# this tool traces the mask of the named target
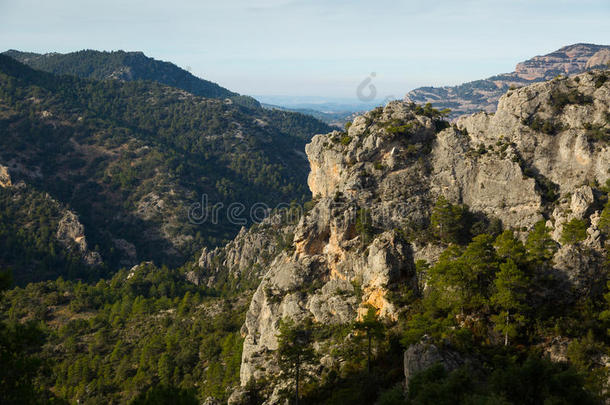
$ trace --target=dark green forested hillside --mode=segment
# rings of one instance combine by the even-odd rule
[[[58,403],[112,404],[127,403],[163,403],[198,404],[197,398],[227,398],[227,389],[238,382],[242,339],[239,333],[248,300],[247,295],[240,298],[216,297],[214,292],[190,284],[176,271],[144,264],[129,272],[123,270],[107,281],[100,281],[94,285],[59,280],[33,284],[7,291],[1,301],[2,317],[0,321],[0,356],[3,366],[0,372],[0,392],[4,403],[13,404]]]
[[[9,189],[0,187],[0,268],[14,268],[14,281],[20,285],[32,280],[54,279],[59,275],[70,278],[92,278],[99,277],[100,273],[104,271],[103,267],[94,266],[94,269],[87,266],[77,248],[60,242],[56,236],[59,224],[66,211],[65,207],[45,193],[39,191],[23,183]]]
[[[0,163],[8,167],[15,181],[23,180],[36,190],[47,192],[79,215],[90,245],[97,246],[109,269],[116,269],[124,256],[116,241],[122,239],[135,247],[138,260],[154,260],[159,263],[177,264],[188,258],[204,245],[215,245],[235,234],[243,224],[228,222],[225,210],[221,212],[216,224],[190,222],[188,216],[189,207],[206,195],[210,206],[221,202],[225,208],[234,201],[245,204],[244,218],[252,204],[259,202],[271,205],[306,198],[308,191],[305,185],[308,165],[302,154],[306,140],[312,135],[329,129],[324,123],[300,114],[246,108],[230,101],[200,98],[183,91],[151,82],[92,81],[69,76],[58,76],[34,70],[6,56],[0,56]]]
[[[10,50],[3,53],[35,69],[57,74],[71,75],[98,80],[115,79],[128,81],[139,80],[153,81],[173,87],[180,88],[198,96],[212,98],[227,98],[239,95],[210,81],[199,78],[171,63],[160,61],[147,57],[141,52],[127,52],[123,51],[103,52],[92,50],[86,50],[65,54],[56,53],[40,54]]]

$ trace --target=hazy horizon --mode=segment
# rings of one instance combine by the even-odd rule
[[[0,3],[0,39],[4,48],[35,52],[71,52],[83,49],[141,51],[153,58],[172,62],[198,76],[240,93],[257,96],[312,97],[357,102],[356,87],[373,72],[378,100],[403,97],[409,90],[422,86],[453,85],[511,71],[518,62],[575,43],[610,44],[610,2],[598,0],[578,1],[493,1],[469,0],[458,3],[440,0],[423,3],[411,1],[391,2],[385,0],[372,4],[363,1],[237,0],[220,4],[215,2],[175,1],[170,11],[162,1],[137,1],[125,4],[117,0],[81,2],[69,0],[50,3],[37,0],[25,0],[18,3]]]

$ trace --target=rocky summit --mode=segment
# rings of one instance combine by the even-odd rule
[[[551,79],[558,75],[568,75],[577,74],[593,68],[606,67],[610,61],[610,46],[587,44],[575,44],[567,46],[546,55],[536,56],[526,61],[518,63],[514,71],[510,73],[500,74],[486,79],[473,81],[456,86],[430,87],[423,87],[412,90],[406,95],[405,100],[423,104],[429,102],[436,108],[448,108],[452,110],[451,114],[452,118],[481,111],[492,112],[496,110],[500,98],[508,89]]]
[[[291,235],[292,242],[286,249],[278,249],[261,230],[242,231],[235,241],[212,254],[205,250],[199,263],[199,275],[216,277],[221,268],[230,269],[231,278],[252,269],[253,259],[262,255],[267,259],[258,262],[262,279],[251,301],[242,330],[244,339],[240,376],[242,388],[253,380],[273,381],[282,371],[276,360],[280,322],[284,319],[326,325],[345,325],[362,317],[371,306],[385,319],[397,319],[401,309],[392,297],[397,290],[410,290],[415,294],[422,288],[416,268],[418,260],[434,264],[446,246],[443,242],[426,240],[417,236],[430,222],[435,203],[441,198],[453,204],[465,206],[485,224],[513,230],[521,240],[541,222],[548,228],[558,248],[554,254],[552,271],[563,283],[566,294],[583,294],[608,276],[602,269],[603,239],[598,228],[603,194],[600,188],[610,177],[610,71],[596,70],[569,77],[564,76],[506,92],[500,99],[496,113],[482,112],[462,118],[450,125],[442,119],[440,111],[397,100],[356,118],[346,131],[315,136],[305,149],[312,169],[307,180],[315,202],[296,225],[287,225],[276,232]],[[587,224],[583,241],[577,246],[562,240],[562,228],[572,220],[582,220]],[[408,351],[411,361],[404,373],[429,357],[441,360],[445,354],[415,346]],[[342,362],[341,356],[324,351],[324,341],[315,343],[323,360],[309,366],[318,371]],[[278,403],[283,384],[272,385],[267,403]],[[234,392],[231,401],[238,404],[244,390]],[[214,257],[226,258],[224,265],[213,265]],[[412,359],[421,352],[425,359]],[[535,75],[532,66],[526,75]]]

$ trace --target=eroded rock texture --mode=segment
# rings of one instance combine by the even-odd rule
[[[226,265],[235,273],[250,271],[253,263],[259,263],[262,279],[253,297],[242,331],[245,338],[241,369],[241,383],[280,373],[274,356],[280,319],[290,318],[298,322],[308,318],[320,324],[343,324],[353,321],[371,304],[382,317],[395,318],[398,310],[389,296],[394,287],[417,289],[414,260],[422,258],[433,264],[443,247],[432,244],[421,246],[406,240],[404,230],[415,230],[427,224],[435,201],[442,196],[451,202],[468,205],[471,211],[487,218],[500,220],[503,228],[511,228],[523,237],[538,221],[545,220],[559,244],[563,224],[574,218],[587,220],[587,240],[575,246],[560,246],[554,261],[557,272],[572,286],[586,288],[599,273],[602,244],[596,227],[600,209],[598,187],[610,178],[609,116],[610,89],[609,72],[595,71],[510,91],[501,98],[496,114],[480,113],[459,120],[451,126],[432,112],[404,102],[392,102],[355,119],[347,131],[315,136],[306,149],[311,167],[308,183],[316,203],[289,232],[294,235],[290,247],[279,251],[264,232],[244,231],[223,252]],[[204,252],[200,261],[203,271],[214,268],[213,261],[216,253]],[[255,259],[262,252],[268,253],[265,261]],[[412,358],[408,363],[418,364],[425,360]],[[434,357],[428,348],[421,353]]]

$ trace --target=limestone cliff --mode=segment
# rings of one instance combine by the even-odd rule
[[[239,289],[246,288],[253,283],[258,283],[271,262],[279,253],[291,247],[294,235],[294,219],[284,213],[276,213],[247,230],[243,226],[235,238],[226,245],[210,250],[204,247],[198,261],[198,267],[187,274],[187,278],[192,282],[198,285],[206,285],[210,287],[219,287],[224,284],[228,283]]]
[[[516,75],[521,78],[528,80],[548,80],[559,74],[568,75],[582,72],[585,68],[589,68],[603,66],[608,61],[604,56],[610,49],[610,47],[592,44],[576,44],[563,47],[549,54],[536,56],[526,61],[517,64],[515,70]]]
[[[308,183],[317,204],[301,218],[294,230],[293,247],[276,255],[268,266],[251,302],[242,331],[245,337],[240,377],[242,383],[280,373],[274,356],[280,319],[288,318],[298,321],[309,319],[322,324],[343,324],[353,321],[368,303],[376,307],[381,316],[394,318],[399,310],[391,299],[391,293],[396,287],[417,289],[414,259],[436,260],[440,246],[416,244],[404,236],[428,225],[432,205],[441,195],[453,203],[465,204],[483,218],[500,220],[503,227],[524,233],[544,218],[559,243],[562,224],[573,218],[586,218],[589,224],[588,238],[580,247],[562,246],[556,255],[556,271],[574,286],[585,285],[598,266],[595,253],[602,248],[596,221],[600,208],[598,187],[610,179],[610,84],[607,71],[593,71],[573,77],[558,79],[507,92],[501,99],[496,114],[480,113],[464,118],[451,125],[440,119],[438,113],[406,102],[394,102],[356,118],[347,131],[315,136],[306,149],[311,167]],[[592,252],[585,261],[579,249],[585,247]],[[211,256],[206,252],[201,259],[208,262]]]

